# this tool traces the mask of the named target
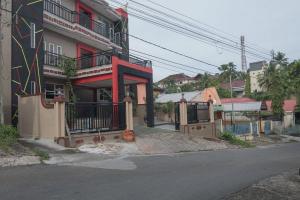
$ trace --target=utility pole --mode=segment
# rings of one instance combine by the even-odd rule
[[[245,36],[241,36],[241,60],[242,70],[243,72],[247,72],[247,62],[246,57],[245,42]]]
[[[233,126],[233,110],[234,112],[233,98],[232,84],[232,80],[231,71],[230,73],[230,78],[229,76],[230,80],[230,84],[231,98],[231,129]]]
[[[0,0],[0,79],[4,78],[1,76],[3,76],[2,71],[2,67],[5,67],[1,65],[4,63],[3,62],[2,47],[2,41],[3,37],[2,32],[2,8],[1,10],[2,6],[2,0]],[[3,105],[3,97],[2,97],[3,95],[1,91],[0,92],[0,124],[4,124],[4,120]]]

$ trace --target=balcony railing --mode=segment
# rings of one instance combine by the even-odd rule
[[[51,0],[45,0],[44,3],[44,10],[52,14],[72,23],[76,23],[96,33],[105,37],[111,41],[112,42],[120,46],[121,46],[121,34],[120,32],[116,33],[115,34],[113,30],[108,27],[103,23],[102,22],[93,20],[89,17],[85,15],[82,15],[75,11],[73,11]]]
[[[70,59],[75,59],[75,64],[78,69],[85,69],[94,67],[98,67],[112,64],[112,56],[115,55],[112,51],[103,51],[105,52],[98,53],[91,55],[87,55],[77,58],[72,58]],[[69,57],[46,51],[44,57],[44,64],[47,65],[55,67],[59,67],[63,63],[65,59],[69,59],[71,58]],[[129,55],[129,61],[127,55],[127,60],[122,54],[116,55],[121,59],[128,61],[130,63],[142,66],[143,67],[152,67],[152,62],[149,60],[144,60],[134,56]]]
[[[112,56],[111,52],[103,52],[101,53],[100,53],[88,56],[84,56],[77,58],[78,59],[73,58],[75,60],[75,64],[78,69],[85,69],[93,67],[103,66],[104,65],[108,65],[112,63],[111,56]],[[44,60],[44,64],[47,65],[55,67],[59,67],[63,63],[65,59],[72,59],[72,58],[61,55],[49,52],[45,52]]]

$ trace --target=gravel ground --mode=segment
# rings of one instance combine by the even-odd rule
[[[223,199],[226,200],[296,200],[300,199],[300,176],[298,170],[297,172],[293,171],[294,172],[288,172],[263,180],[258,183],[251,186],[237,193],[231,195]]]

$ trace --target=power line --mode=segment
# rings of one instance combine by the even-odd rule
[[[175,68],[181,70],[183,70],[185,72],[187,71],[194,74],[198,74],[198,72],[194,71],[184,68],[174,65],[173,65],[169,63],[154,59],[150,57],[145,57],[145,55],[143,54],[135,54],[131,53],[131,55],[133,55],[143,59],[148,59],[152,61],[152,62],[156,62],[164,65],[167,66],[174,67],[171,69]],[[178,70],[177,72],[179,72]]]
[[[216,43],[220,43],[221,44],[237,50],[240,51],[240,47],[239,47],[237,42],[230,40],[230,41],[234,43],[233,45],[223,41],[204,34],[193,30],[183,26],[177,23],[172,22],[158,16],[148,13],[144,10],[142,10],[135,8],[131,6],[128,6],[128,8],[140,13],[151,17],[160,21],[155,24],[160,23],[158,24],[162,25],[162,22],[168,24],[169,28],[175,29],[173,28],[174,27],[176,27],[178,31],[178,28],[182,29],[185,31],[191,32],[191,33],[209,40],[211,40]],[[151,9],[157,12],[170,18],[172,18],[172,20],[176,19],[176,20],[181,22],[182,23],[188,24],[194,28],[198,28],[199,29],[204,30],[203,28],[192,25],[185,21],[170,15],[157,10],[145,5],[144,5],[132,0],[129,0],[135,3],[148,9]],[[262,59],[269,59],[263,56],[248,50],[247,49],[247,53],[248,53]],[[122,5],[123,4],[118,1],[114,0],[109,0],[118,4]],[[215,36],[220,37],[224,38],[224,37],[217,35]],[[210,32],[210,33],[215,35],[214,33]],[[173,27],[169,26],[172,25]],[[150,19],[146,20],[149,21],[149,20]]]
[[[187,55],[170,49],[162,46],[158,44],[151,42],[148,41],[139,37],[129,34],[127,34],[131,37],[146,43],[151,45],[162,49],[178,55],[185,57],[198,62],[214,67],[217,68],[220,66],[215,65],[199,59],[197,58],[192,57]]]
[[[236,39],[239,39],[239,37],[229,33],[225,32],[222,30],[215,27],[202,22],[201,21],[184,14],[177,11],[173,9],[167,7],[159,3],[155,2],[151,0],[145,0],[157,6],[165,9],[169,11],[179,15],[195,22],[199,24],[201,24],[217,31],[232,37]],[[267,52],[271,51],[270,50],[260,47],[253,43],[249,42],[247,43],[251,44],[256,47]],[[251,48],[255,49],[256,48],[250,47],[247,44],[246,47],[247,45],[250,49]],[[266,55],[270,55],[269,53]]]
[[[197,37],[191,34],[181,31],[169,26],[160,24],[159,22],[155,21],[145,17],[143,17],[139,15],[134,14],[130,12],[127,13],[130,15],[136,17],[136,18],[141,20],[146,21],[157,26],[164,28],[171,31],[171,32],[175,32],[183,35],[192,39],[202,42],[211,46],[212,46],[212,44],[208,42],[208,41]],[[239,50],[240,49],[229,49],[223,46],[218,46],[216,42],[214,47],[222,49],[228,52],[235,54],[240,55]],[[248,57],[250,57],[254,59],[258,58],[251,55],[248,55]]]
[[[185,67],[197,70],[199,70],[206,73],[213,74],[213,72],[212,72],[198,68],[184,64],[170,60],[156,56],[143,52],[132,49],[129,50],[139,54],[146,55],[151,57],[151,59],[155,58],[158,59],[171,63]]]

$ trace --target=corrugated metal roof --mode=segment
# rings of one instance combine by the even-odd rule
[[[179,102],[181,100],[182,96],[182,94],[184,94],[184,98],[188,101],[192,101],[196,96],[201,95],[201,91],[194,91],[192,92],[187,92],[177,93],[167,94],[163,94],[159,95],[157,99],[154,101],[157,103],[166,103],[171,101],[172,102]]]
[[[262,102],[249,102],[245,103],[233,103],[233,111],[237,111],[235,112],[242,111],[259,111],[261,110],[261,106]],[[222,104],[224,109],[224,112],[231,112],[232,110],[232,104],[230,103],[225,103],[227,104]]]

